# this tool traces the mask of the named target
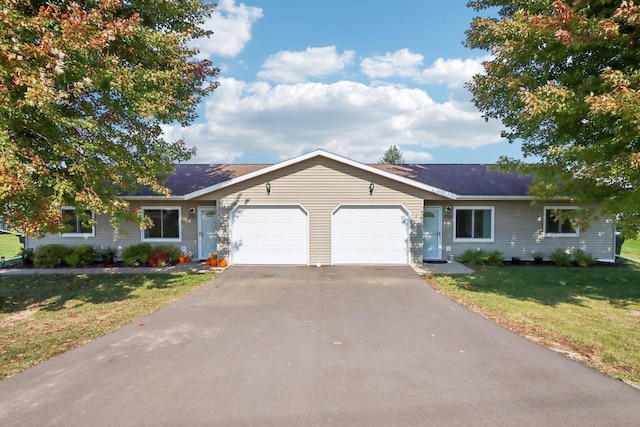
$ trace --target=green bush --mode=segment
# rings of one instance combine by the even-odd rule
[[[105,247],[107,248],[103,248],[96,251],[96,257],[100,259],[104,263],[110,263],[114,262],[115,259],[117,254],[117,249],[112,247]]]
[[[94,264],[95,260],[95,253],[94,248],[90,245],[79,245],[72,248],[70,253],[64,258],[64,262],[68,265],[73,267],[84,266]]]
[[[145,243],[140,243],[128,247],[123,251],[122,256],[124,265],[129,266],[139,266],[147,264],[153,249],[152,245]]]
[[[71,248],[65,246],[60,244],[49,244],[38,247],[36,250],[34,260],[34,266],[42,268],[50,268],[62,266],[66,257],[71,253]]]
[[[495,266],[503,265],[503,254],[499,251],[493,251],[486,254],[486,263],[490,265]]]
[[[563,267],[568,267],[572,265],[572,256],[562,249],[558,248],[551,255],[551,260],[556,266]]]
[[[468,249],[457,259],[461,262],[470,265],[490,265],[495,266],[503,264],[502,257],[503,259],[503,254],[501,252],[497,251],[488,252],[481,249],[476,250]]]
[[[35,254],[35,250],[32,248],[22,248],[20,253],[24,266],[33,266],[34,264]]]
[[[583,249],[575,249],[573,252],[573,261],[577,266],[584,267],[588,267],[596,263],[596,261],[590,253],[586,253]]]

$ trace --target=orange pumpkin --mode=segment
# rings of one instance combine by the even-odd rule
[[[180,263],[184,263],[186,262],[186,258],[183,256],[179,256],[178,261]]]
[[[210,265],[213,266],[217,266],[217,259],[211,259],[210,261]]]
[[[227,267],[227,261],[224,259],[223,259],[219,261],[218,265],[221,267]]]

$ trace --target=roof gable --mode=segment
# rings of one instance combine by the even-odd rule
[[[316,157],[323,157],[329,159],[384,177],[427,191],[452,199],[456,199],[456,194],[441,189],[403,176],[364,164],[355,161],[341,156],[318,149],[314,151],[285,161],[250,172],[244,175],[233,178],[184,195],[185,200],[192,199],[217,190],[221,188],[236,184],[262,175],[267,174]]]
[[[435,194],[450,199],[499,198],[531,198],[526,194],[532,177],[513,174],[505,174],[489,170],[487,165],[477,164],[412,164],[392,165],[382,164],[368,165],[322,150],[314,151],[273,165],[261,164],[176,164],[176,173],[169,176],[165,184],[172,192],[174,198],[189,200],[250,179],[261,176],[316,157],[322,157]],[[127,198],[164,198],[147,188]]]

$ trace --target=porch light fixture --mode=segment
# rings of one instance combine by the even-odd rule
[[[375,185],[372,181],[369,185],[369,194],[372,195],[373,195],[374,190],[375,186]]]
[[[190,208],[189,213],[189,219],[195,219],[196,217],[195,208]]]
[[[271,191],[271,186],[270,182],[267,182],[266,185],[266,191],[267,195],[270,195]]]

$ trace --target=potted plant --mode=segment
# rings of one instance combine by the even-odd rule
[[[534,253],[533,256],[534,260],[534,264],[539,265],[541,265],[543,261],[543,255],[539,253]]]
[[[178,262],[181,263],[190,263],[192,258],[192,252],[187,250],[188,251],[182,251],[179,257],[178,258]]]

